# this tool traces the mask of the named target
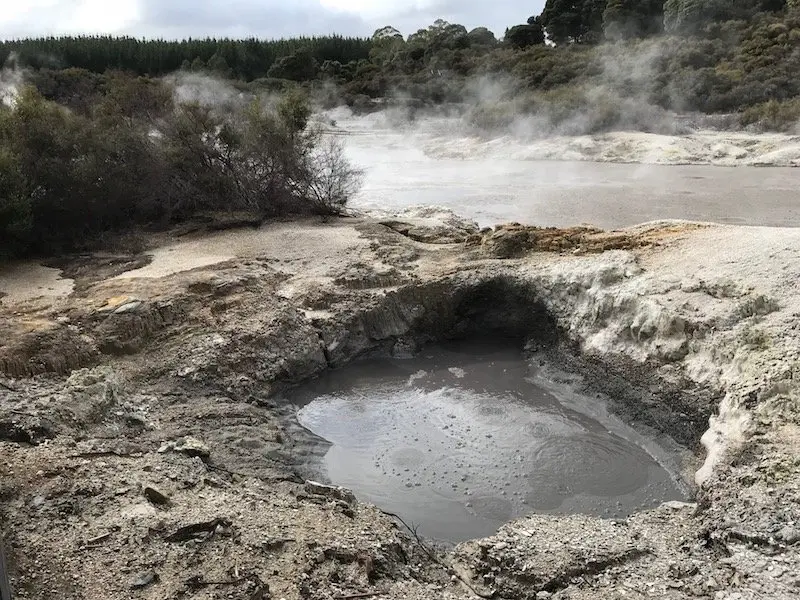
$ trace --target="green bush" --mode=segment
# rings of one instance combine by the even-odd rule
[[[247,210],[267,217],[290,214],[332,214],[340,211],[358,186],[360,173],[346,162],[341,146],[327,140],[318,128],[307,125],[311,113],[306,99],[295,89],[273,103],[243,102],[219,110],[213,105],[173,102],[173,90],[163,82],[115,75],[107,77],[104,93],[85,116],[44,98],[33,87],[24,88],[12,106],[0,108],[0,253],[13,256],[31,252],[51,254],[87,247],[102,234],[127,231],[139,227],[164,226],[194,216],[198,211]]]
[[[742,115],[741,120],[742,125],[747,126],[754,125],[763,130],[768,130],[793,133],[800,133],[800,98],[794,98],[789,100],[782,101],[770,100],[764,103],[748,108]]]
[[[0,237],[3,241],[0,245],[0,256],[12,254],[13,249],[23,247],[27,245],[32,225],[31,203],[25,192],[25,184],[23,180],[17,157],[11,154],[9,150],[3,148],[0,152]]]

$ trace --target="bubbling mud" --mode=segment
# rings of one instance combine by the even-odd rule
[[[400,516],[425,536],[451,543],[492,534],[502,523],[529,513],[581,513],[620,518],[668,500],[685,499],[685,491],[675,470],[638,433],[613,418],[598,417],[603,411],[592,410],[599,400],[582,396],[562,385],[540,381],[535,369],[524,360],[522,352],[490,342],[452,343],[429,347],[414,359],[367,359],[328,373],[295,393],[299,423],[331,444],[317,468],[330,482],[353,489],[359,498]]]

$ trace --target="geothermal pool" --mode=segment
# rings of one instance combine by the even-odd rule
[[[800,182],[800,170],[787,165],[800,165],[800,136],[791,136],[704,132],[689,136],[669,136],[624,132],[592,137],[558,138],[524,142],[507,136],[485,141],[464,136],[456,119],[420,120],[414,123],[398,123],[382,113],[358,118],[339,112],[330,115],[353,163],[366,170],[363,188],[350,204],[353,208],[393,212],[421,204],[447,207],[486,226],[512,221],[545,226],[571,226],[585,222],[608,230],[660,219],[683,219],[741,225],[800,226],[800,204],[796,193]]]
[[[353,490],[358,498],[397,514],[427,537],[452,542],[490,535],[506,521],[533,512],[556,513],[585,513],[608,517],[622,517],[668,500],[685,499],[685,493],[669,454],[603,410],[599,399],[582,396],[566,385],[544,379],[525,359],[520,351],[505,345],[484,341],[427,347],[415,359],[367,359],[327,374],[298,391],[293,399],[301,406],[297,418],[302,425],[331,444],[315,468],[323,478]]]

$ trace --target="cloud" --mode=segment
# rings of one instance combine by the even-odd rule
[[[323,8],[317,0],[296,0],[289,2],[282,0],[175,0],[168,2],[161,0],[139,0],[142,7],[142,18],[135,28],[138,36],[176,38],[192,36],[197,37],[247,37],[251,36],[274,38],[302,35],[334,33],[356,34],[367,27],[358,15]]]
[[[371,35],[374,30],[388,24],[397,27],[406,35],[427,26],[439,17],[469,27],[486,26],[501,35],[507,27],[525,21],[531,14],[540,12],[545,0],[495,0],[490,3],[484,0],[146,0],[25,0],[21,2],[9,2],[0,13],[0,38],[6,39],[40,35],[109,33],[149,37],[179,38],[188,37],[250,37],[273,38],[335,33],[364,36]]]
[[[391,18],[399,12],[399,6],[405,7],[404,10],[421,11],[426,11],[438,4],[438,0],[419,0],[411,2],[398,2],[395,0],[319,0],[322,6],[329,9],[358,14],[366,20]]]
[[[23,2],[11,3],[0,11],[0,38],[16,38],[37,35],[95,33],[118,33],[140,21],[140,0],[116,0],[112,3],[105,0],[27,0]]]

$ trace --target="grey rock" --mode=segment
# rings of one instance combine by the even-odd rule
[[[114,314],[123,314],[136,311],[140,307],[142,306],[143,302],[139,301],[133,301],[124,304],[120,306],[113,311]]]
[[[149,570],[138,573],[131,581],[130,584],[130,589],[141,589],[159,581],[159,576],[154,570]]]
[[[800,529],[791,526],[787,526],[779,530],[778,537],[787,544],[791,545],[800,542]]]
[[[171,441],[164,443],[157,452],[162,453],[169,451],[174,451],[181,452],[193,457],[199,457],[204,459],[209,457],[211,452],[208,446],[201,441],[191,436],[189,436],[177,441]]]
[[[153,504],[159,506],[168,506],[171,502],[168,496],[162,492],[155,488],[150,486],[145,486],[143,490],[144,496]]]
[[[661,504],[666,508],[676,511],[681,510],[693,510],[697,508],[697,504],[678,501],[668,501]]]
[[[307,493],[342,501],[350,505],[355,505],[357,502],[355,496],[352,491],[346,488],[327,485],[309,480],[305,482],[305,489]]]

